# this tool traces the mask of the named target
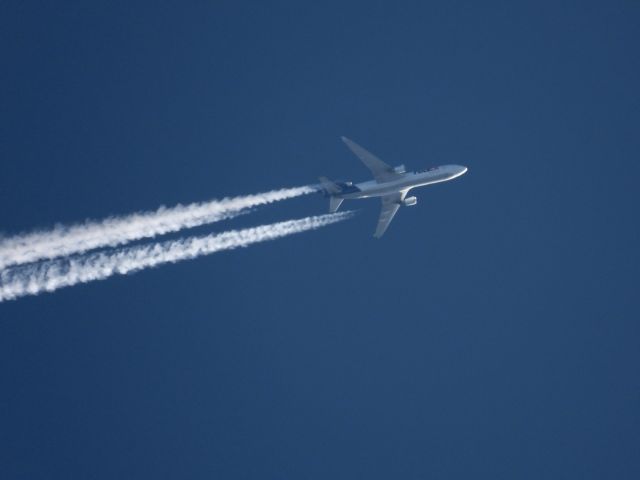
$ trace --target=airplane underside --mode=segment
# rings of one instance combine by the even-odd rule
[[[334,182],[325,177],[320,177],[321,190],[329,197],[329,209],[332,213],[337,211],[345,199],[358,199],[380,197],[382,202],[382,207],[374,237],[379,238],[383,235],[397,212],[400,206],[413,206],[418,202],[416,197],[406,197],[407,193],[413,188],[450,180],[466,173],[467,168],[459,165],[449,165],[430,169],[426,171],[411,173],[407,173],[403,165],[393,168],[351,140],[341,137],[352,152],[367,166],[374,176],[375,180],[354,185],[352,182]]]

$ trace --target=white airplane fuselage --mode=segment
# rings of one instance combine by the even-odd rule
[[[408,192],[414,188],[447,181],[458,177],[467,172],[467,167],[456,165],[446,165],[416,172],[406,172],[403,165],[394,168],[370,152],[346,137],[342,137],[343,142],[363,163],[371,172],[374,180],[355,184],[351,182],[334,182],[325,177],[319,177],[320,183],[318,187],[329,199],[329,211],[333,213],[339,209],[344,200],[377,197],[381,198],[381,209],[374,237],[379,238],[383,235],[401,206],[412,206],[417,204],[417,197],[407,197]]]
[[[400,192],[406,193],[414,188],[452,180],[466,173],[467,167],[456,165],[444,165],[420,172],[407,172],[402,177],[395,180],[380,183],[374,180],[355,184],[346,183],[345,191],[334,195],[335,197],[345,199],[358,199],[376,197],[381,197]]]

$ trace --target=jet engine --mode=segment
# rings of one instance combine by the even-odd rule
[[[394,172],[400,174],[404,174],[406,171],[406,169],[404,165],[400,165],[393,168]]]
[[[413,196],[409,197],[408,197],[403,200],[402,203],[405,206],[412,206],[417,204],[417,197]]]

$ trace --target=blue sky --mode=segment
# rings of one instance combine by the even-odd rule
[[[416,169],[451,163],[467,165],[470,172],[456,181],[416,191],[418,205],[402,210],[379,242],[371,238],[380,206],[373,200],[344,205],[361,210],[356,219],[321,230],[200,259],[0,304],[0,477],[5,478],[542,478],[637,478],[640,473],[640,339],[638,293],[640,228],[637,221],[640,136],[639,4],[624,2],[354,2],[320,3],[284,2],[116,2],[107,4],[16,2],[0,6],[0,50],[3,60],[0,94],[0,230],[6,235],[51,225],[314,182],[319,175],[358,181],[369,174],[338,138],[346,134],[388,162]],[[327,201],[314,195],[258,209],[256,213],[193,231],[200,234],[325,213]]]

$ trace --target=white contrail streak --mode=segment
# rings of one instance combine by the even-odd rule
[[[81,224],[66,226],[58,226],[50,230],[18,235],[0,240],[0,270],[9,266],[28,263],[40,260],[81,253],[101,247],[121,245],[131,241],[160,235],[206,224],[236,216],[244,209],[292,198],[316,191],[313,186],[300,187],[276,190],[268,192],[186,205],[178,205],[171,208],[161,207],[155,211],[137,213],[125,216],[111,217],[101,221],[88,221]]]
[[[74,258],[49,261],[34,265],[20,266],[0,272],[0,302],[28,295],[36,295],[45,291],[50,292],[63,287],[105,279],[118,274],[122,275],[167,263],[173,263],[225,250],[233,249],[298,233],[323,227],[346,219],[352,216],[352,212],[345,212],[309,217],[239,230],[233,230],[218,234],[161,242],[138,246],[123,248],[113,253],[106,252],[87,254]]]

